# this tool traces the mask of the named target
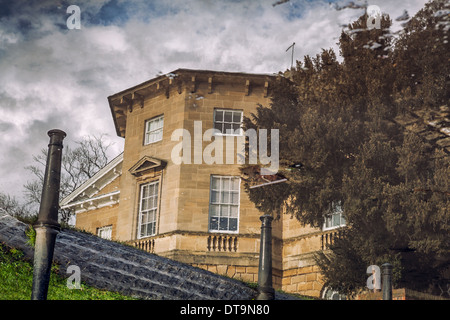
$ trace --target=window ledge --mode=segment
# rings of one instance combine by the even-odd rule
[[[328,231],[337,229],[345,227],[346,226],[345,224],[343,225],[328,227],[324,227],[323,226],[322,231]]]
[[[242,133],[238,134],[227,134],[214,132],[212,136],[243,136],[243,134]]]

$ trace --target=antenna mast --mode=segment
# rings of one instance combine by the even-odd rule
[[[294,51],[295,42],[293,42],[293,44],[289,47],[286,49],[286,52],[290,49],[292,48],[291,61],[291,71],[293,67]]]

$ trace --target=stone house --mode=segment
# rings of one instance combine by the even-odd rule
[[[243,117],[255,112],[258,104],[268,105],[273,75],[179,69],[107,97],[117,134],[125,139],[124,151],[60,203],[61,208],[72,208],[76,214],[76,227],[110,239],[128,242],[147,251],[221,274],[251,282],[257,282],[261,215],[245,192],[239,170],[238,140],[242,135],[241,125]],[[295,219],[285,215],[273,222],[273,282],[276,289],[319,297],[331,292],[324,290],[318,268],[314,263],[313,253],[326,248],[345,221],[338,210],[327,222],[322,230],[303,226]],[[212,143],[221,139],[223,148]]]

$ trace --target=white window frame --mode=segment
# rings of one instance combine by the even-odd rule
[[[156,235],[156,229],[157,217],[159,206],[159,180],[146,183],[141,185],[140,188],[139,204],[138,221],[137,238],[140,239]],[[154,193],[152,194],[148,193],[144,198],[144,189],[152,187],[153,186]],[[145,223],[145,233],[142,228]],[[149,224],[151,229],[149,234],[148,230]],[[145,199],[148,202],[144,202]],[[144,209],[144,203],[146,204]]]
[[[146,121],[145,124],[145,132],[144,145],[148,145],[162,140],[163,136],[164,116],[165,115],[161,115],[156,117],[155,117]],[[156,123],[158,127],[151,129],[150,128],[152,124]],[[159,134],[158,135],[154,141],[149,138],[153,136],[157,134]]]
[[[241,110],[225,109],[214,109],[213,121],[214,129],[221,131],[219,132],[215,132],[214,135],[229,136],[242,136],[243,132],[242,126],[243,116],[243,111]],[[227,123],[228,124],[232,126],[238,124],[238,122],[234,120],[234,114],[238,114],[239,113],[240,114],[239,119],[239,133],[224,133],[224,127]],[[225,112],[230,112],[232,113],[231,118],[231,122],[229,121],[225,121]],[[216,119],[218,111],[222,113],[222,119],[220,120]],[[221,124],[221,130],[217,129],[216,124]]]
[[[210,197],[209,204],[208,227],[208,231],[216,233],[239,233],[240,199],[240,188],[241,180],[239,176],[231,176],[211,175],[210,182]],[[227,218],[227,229],[220,229],[221,222],[221,218]],[[236,219],[236,230],[230,230],[230,223],[231,219]],[[227,191],[223,189],[223,181],[225,181],[228,180],[229,187]],[[218,188],[213,188],[213,180],[218,179]],[[237,179],[237,187],[233,187],[233,182]],[[213,219],[217,219],[217,223],[212,223]],[[217,227],[213,226],[217,224]]]
[[[323,226],[323,231],[331,230],[345,226],[346,226],[346,221],[343,214],[344,213],[340,202],[336,203],[332,202],[330,212],[325,215],[325,218]]]
[[[105,226],[98,228],[97,229],[97,236],[98,236],[104,239],[111,240],[112,238],[112,225],[107,225],[109,226]]]

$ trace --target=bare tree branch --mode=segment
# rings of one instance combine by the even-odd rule
[[[20,204],[18,200],[14,197],[12,197],[8,194],[0,193],[0,210],[4,210],[5,211],[10,215],[14,216],[15,217],[24,217],[29,215],[29,211],[26,206],[27,205]]]
[[[89,179],[109,162],[107,151],[111,144],[105,143],[105,134],[98,136],[86,136],[81,140],[75,142],[76,147],[65,146],[62,157],[61,170],[60,195],[62,199],[71,193],[85,181]],[[37,164],[24,167],[35,179],[27,182],[24,186],[27,205],[38,207],[41,199],[41,195],[44,178],[44,174],[47,156],[47,150],[43,149],[38,155],[33,156],[33,161]],[[65,222],[68,222],[71,212],[67,210],[60,210],[60,219]]]

